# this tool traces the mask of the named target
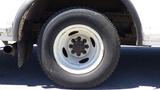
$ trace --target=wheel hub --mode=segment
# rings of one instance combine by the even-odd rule
[[[97,32],[92,28],[88,26],[80,24],[74,24],[76,25],[71,25],[63,29],[57,36],[54,43],[54,55],[58,64],[65,70],[72,73],[76,74],[80,74],[87,73],[93,70],[98,66],[102,59],[103,55],[103,43],[101,38]]]
[[[72,44],[69,45],[70,50],[71,48],[71,53],[74,54],[75,54],[79,57],[83,54],[87,54],[87,51],[85,50],[89,49],[89,45],[87,44],[87,40],[85,39],[80,38],[82,37],[78,37],[76,38],[71,40]]]

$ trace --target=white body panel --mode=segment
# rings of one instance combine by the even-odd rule
[[[139,16],[142,26],[143,40],[143,44],[146,45],[160,45],[160,26],[159,22],[160,18],[160,11],[157,9],[160,9],[160,0],[130,0],[135,8]],[[19,9],[25,2],[25,1],[29,1],[27,0],[0,0],[0,13],[1,11],[0,18],[0,40],[4,40],[11,41],[16,40],[13,37],[13,27],[15,23],[15,19]]]
[[[1,11],[0,16],[0,39],[3,40],[13,40],[13,31],[12,33],[14,21],[18,11],[21,6],[25,1],[26,0],[0,0],[0,13]]]
[[[142,25],[143,35],[143,44],[146,45],[150,45],[154,46],[158,45],[159,47],[160,43],[160,9],[159,11],[160,7],[160,0],[130,0],[134,6],[135,7],[140,19]]]

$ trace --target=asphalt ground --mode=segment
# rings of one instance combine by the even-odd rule
[[[137,47],[122,47],[121,50],[121,54],[119,63],[115,71],[108,80],[107,80],[101,85],[92,89],[125,89],[132,90],[130,89],[139,90],[155,90],[156,88],[160,88],[160,48]],[[37,59],[36,50],[37,49],[35,46],[32,56],[29,60],[23,67],[19,69],[16,64],[17,63],[15,58],[10,56],[3,53],[1,49],[0,54],[0,90],[29,90],[27,89],[36,90],[42,90],[59,89],[63,89],[55,86],[53,82],[49,80],[45,74],[43,72],[39,64]]]

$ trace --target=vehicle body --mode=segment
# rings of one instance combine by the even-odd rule
[[[158,0],[117,0],[110,0],[106,1],[104,0],[100,1],[96,0],[88,0],[84,1],[78,0],[77,1],[71,0],[66,1],[64,0],[54,0],[56,1],[48,0],[4,0],[6,1],[1,1],[0,6],[0,40],[5,41],[3,42],[13,41],[16,43],[11,46],[13,47],[7,46],[9,47],[4,48],[4,51],[9,53],[15,56],[15,52],[18,52],[18,66],[22,66],[25,60],[29,55],[32,50],[32,48],[33,44],[37,44],[37,39],[39,36],[39,34],[44,25],[43,24],[47,22],[49,18],[53,17],[59,14],[59,12],[68,11],[66,10],[77,8],[84,8],[94,10],[101,13],[109,19],[113,24],[117,30],[121,45],[127,45],[150,46],[160,46],[160,26],[158,22],[159,22],[160,18],[160,12],[156,9],[160,8],[160,4],[159,6],[160,1]],[[88,28],[82,25],[77,25],[80,29],[81,29]],[[83,10],[85,11],[80,13],[89,12],[92,14],[92,12]],[[82,29],[81,34],[83,34],[83,32],[88,32]],[[98,38],[100,36],[95,36],[95,38],[97,37]],[[77,74],[79,73],[75,71],[76,75]],[[77,11],[81,12],[78,9]],[[94,32],[92,33],[96,35]],[[75,26],[72,27],[76,27],[76,24]],[[94,38],[94,35],[90,35],[93,36]],[[55,56],[57,56],[56,53]],[[6,46],[8,45],[7,43]],[[12,49],[14,50],[9,50]]]

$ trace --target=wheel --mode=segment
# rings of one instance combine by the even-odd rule
[[[119,50],[120,46],[119,43],[119,39],[116,30],[112,24],[107,18],[100,14],[94,11],[86,9],[70,9],[72,10],[67,10],[54,17],[50,18],[47,23],[45,23],[38,40],[39,42],[38,47],[39,47],[38,51],[40,62],[42,67],[45,72],[49,77],[52,80],[57,84],[64,87],[69,88],[88,88],[96,86],[103,82],[112,73],[118,62],[119,56]]]

